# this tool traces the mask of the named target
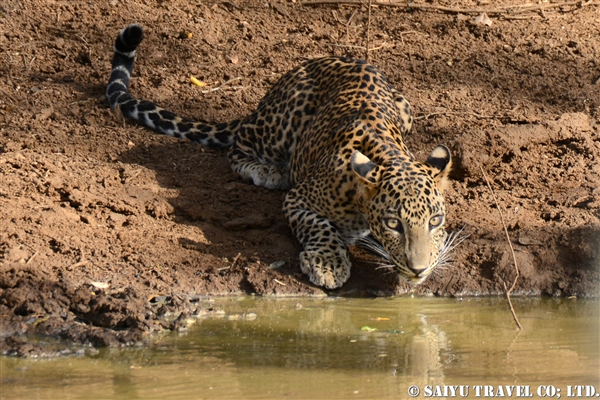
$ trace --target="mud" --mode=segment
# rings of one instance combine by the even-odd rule
[[[382,296],[397,295],[476,296],[501,294],[515,277],[513,260],[495,202],[480,169],[489,177],[506,223],[521,273],[513,295],[597,297],[599,292],[600,236],[600,8],[596,5],[563,9],[553,8],[512,20],[493,14],[491,26],[474,24],[475,15],[388,7],[373,7],[370,24],[366,7],[257,2],[117,1],[92,2],[7,0],[0,5],[0,191],[0,320],[3,354],[26,356],[71,354],[67,347],[52,350],[34,337],[67,339],[68,343],[102,347],[145,343],[154,331],[184,328],[186,317],[211,311],[198,300],[210,296],[253,294],[265,296]],[[414,129],[405,142],[422,160],[440,142],[452,149],[455,166],[447,196],[449,229],[469,236],[454,252],[454,263],[415,289],[374,267],[372,256],[354,248],[352,278],[340,289],[326,292],[310,284],[298,267],[299,246],[281,214],[283,194],[246,184],[230,171],[225,151],[211,151],[196,144],[160,136],[112,114],[104,97],[114,39],[121,28],[134,21],[146,28],[132,83],[132,92],[188,117],[220,122],[249,114],[271,85],[285,72],[309,58],[332,54],[363,58],[369,35],[370,59],[405,95],[417,113]],[[190,75],[207,84],[206,88],[190,84]],[[461,2],[463,8],[490,7],[472,2]],[[437,1],[426,4],[454,7],[452,2]]]

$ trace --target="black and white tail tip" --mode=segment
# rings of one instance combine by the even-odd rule
[[[143,38],[143,30],[141,26],[137,24],[131,24],[123,29],[119,34],[115,42],[113,63],[108,85],[106,91],[106,95],[110,104],[111,108],[116,108],[118,104],[130,99],[128,89],[133,68],[136,50]]]

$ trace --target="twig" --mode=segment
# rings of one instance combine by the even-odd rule
[[[217,87],[205,90],[203,90],[200,92],[204,94],[220,90],[224,88],[231,83],[242,79],[242,77],[236,77],[225,82],[219,86]],[[243,88],[243,86],[232,86],[231,89],[236,89]]]
[[[35,251],[35,252],[29,259],[26,263],[26,265],[30,264],[34,258],[35,257],[36,257],[39,251]]]
[[[346,41],[348,41],[350,37],[349,28],[351,22],[353,18],[356,14],[357,10],[354,10],[349,18],[347,23],[346,26]]]
[[[369,4],[372,6],[381,6],[400,7],[410,9],[416,9],[440,11],[451,13],[479,13],[484,12],[489,13],[490,11],[475,9],[471,10],[465,9],[457,9],[449,7],[428,4],[424,4],[404,2],[382,2],[376,1]],[[364,4],[363,2],[350,0],[317,0],[313,1],[307,1],[300,3],[305,6],[322,5],[350,5],[359,6]],[[495,10],[497,14],[504,11]],[[494,10],[490,12],[494,13]]]
[[[580,0],[575,0],[562,3],[555,3],[542,5],[532,3],[500,7],[493,9],[467,9],[447,7],[431,4],[425,4],[406,2],[391,2],[369,1],[369,7],[374,6],[383,6],[404,8],[408,10],[415,9],[426,11],[438,11],[453,14],[480,14],[484,12],[489,15],[500,15],[515,12],[523,13],[528,12],[539,12],[550,9],[564,7],[577,6],[576,9],[580,9],[587,6],[594,5],[600,5],[600,1],[591,1],[583,2]],[[314,1],[307,1],[299,3],[306,6],[325,5],[340,5],[361,6],[364,2],[349,0],[316,0]]]
[[[530,14],[526,15],[520,14],[518,15],[513,15],[515,16],[508,15],[504,15],[502,18],[506,20],[525,20],[534,18],[537,16],[534,14]]]
[[[286,284],[276,279],[274,279],[275,282],[281,285],[286,286],[287,286]]]
[[[356,45],[348,45],[332,43],[324,43],[327,45],[337,47],[350,48],[354,48],[364,50],[368,49],[364,46]],[[380,45],[376,47],[370,48],[369,47],[368,52],[376,51],[385,47],[390,47],[394,46],[385,42]]]
[[[366,50],[366,54],[365,61],[369,62],[369,58],[370,38],[371,16],[372,6],[372,0],[369,0],[368,7],[368,12],[367,29]]]
[[[475,112],[466,111],[462,112],[445,111],[441,111],[439,112],[435,112],[427,114],[422,114],[415,117],[414,116],[414,120],[418,120],[425,119],[425,120],[433,116],[442,115],[469,115],[482,119],[491,119],[500,118],[496,116],[491,116],[479,114]]]
[[[517,276],[510,290],[507,290],[507,288],[506,284],[504,280],[502,281],[505,291],[507,300],[511,313],[516,324],[519,329],[519,330],[523,330],[522,325],[521,325],[514,309],[511,301],[510,294],[512,292],[512,288],[516,282]]]
[[[26,56],[25,54],[21,54],[23,63],[24,64],[24,68],[27,72],[30,69],[28,64],[27,61]]]
[[[233,268],[239,259],[241,255],[241,253],[238,253],[234,258],[232,262],[231,266],[232,270]]]
[[[71,265],[72,266],[67,267],[67,270],[72,270],[72,269],[80,267],[85,265],[89,262],[86,260],[82,260],[76,263]]]
[[[333,46],[335,47],[350,48],[354,48],[364,50],[367,48],[365,46],[355,45],[340,44],[332,43],[325,43],[325,45]]]
[[[480,169],[493,198],[500,216],[501,220],[507,240],[512,256],[516,274],[515,278],[510,289],[507,290],[506,282],[502,281],[505,291],[510,310],[517,326],[520,330],[524,330],[523,329],[516,314],[511,301],[510,295],[512,292],[520,275],[517,262],[516,257],[503,215],[498,202],[494,191],[488,179],[486,174],[481,165],[480,164]]]
[[[375,51],[386,47],[392,47],[394,46],[385,42],[384,41],[381,45],[374,47],[368,49],[368,53],[369,52]]]
[[[400,37],[400,38],[403,45],[405,44],[404,41],[404,35],[407,34],[419,34],[424,35],[427,37],[429,37],[430,36],[426,33],[415,31],[404,31],[399,33]]]

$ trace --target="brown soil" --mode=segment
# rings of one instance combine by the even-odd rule
[[[475,15],[381,7],[373,9],[370,24],[370,61],[381,69],[408,98],[418,115],[413,133],[405,141],[420,159],[440,142],[451,148],[456,166],[447,196],[450,230],[462,230],[469,238],[455,250],[455,263],[415,289],[376,269],[364,252],[355,249],[352,276],[343,288],[325,293],[301,274],[297,259],[300,248],[280,212],[284,194],[246,184],[230,171],[225,151],[211,151],[189,142],[163,137],[114,116],[103,95],[111,63],[113,42],[120,28],[135,21],[147,28],[132,82],[132,92],[186,116],[219,122],[247,115],[281,74],[309,58],[331,54],[365,58],[368,18],[366,7],[257,2],[121,1],[86,2],[33,0],[6,0],[0,8],[0,211],[0,333],[4,354],[39,355],[44,350],[27,339],[32,332],[96,346],[137,343],[149,332],[180,327],[188,314],[196,312],[199,296],[252,294],[271,296],[371,296],[409,293],[445,296],[498,295],[516,274],[497,208],[479,168],[486,170],[504,214],[521,273],[514,294],[591,297],[599,295],[600,228],[600,7],[593,5],[572,9],[549,9],[518,19],[494,18],[491,26],[473,24]],[[239,77],[225,88],[207,93],[189,82],[192,74],[212,88]],[[478,8],[477,2],[459,2],[465,8]],[[436,5],[455,6],[451,1],[435,1]]]

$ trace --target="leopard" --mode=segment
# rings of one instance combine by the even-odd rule
[[[345,57],[331,56],[310,59],[283,75],[268,91],[250,115],[227,122],[206,122],[180,116],[150,101],[133,97],[129,90],[137,50],[144,37],[144,29],[138,24],[130,24],[120,31],[115,42],[112,66],[105,94],[112,109],[154,131],[177,138],[184,138],[210,148],[229,148],[227,155],[231,169],[244,180],[268,189],[284,191],[283,213],[293,233],[302,246],[299,256],[300,269],[314,285],[328,289],[340,288],[350,277],[351,264],[349,246],[358,245],[371,250],[377,257],[377,264],[415,287],[447,262],[452,236],[446,232],[446,212],[444,196],[452,166],[450,150],[443,143],[434,148],[425,161],[418,161],[402,140],[412,129],[413,113],[410,104],[380,71],[365,61]]]

